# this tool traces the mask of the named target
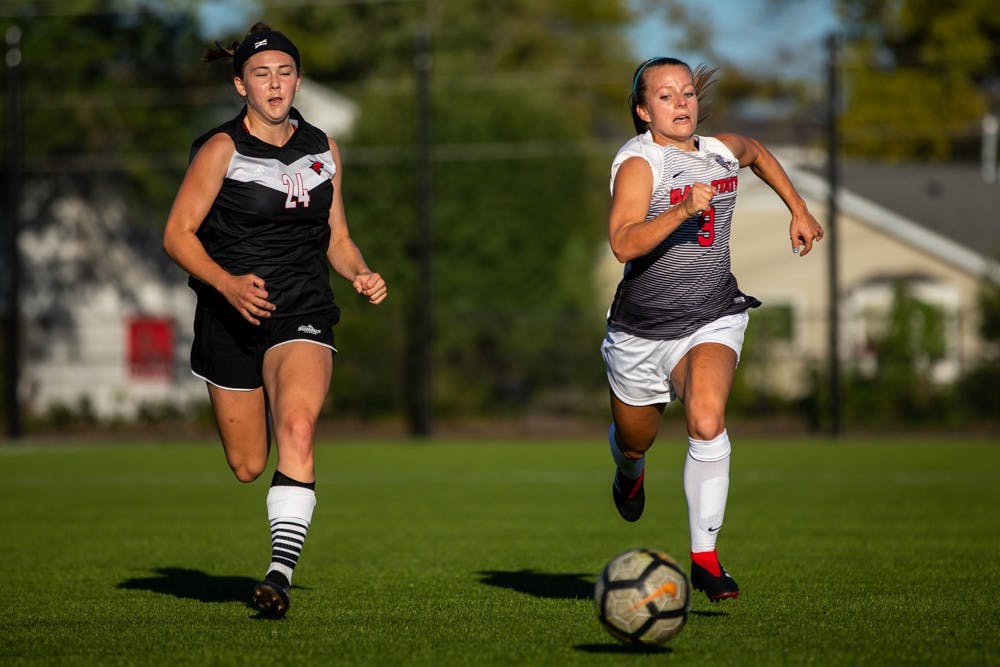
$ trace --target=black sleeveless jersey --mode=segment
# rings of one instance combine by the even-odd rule
[[[329,213],[333,195],[332,178],[336,168],[325,133],[304,121],[297,110],[291,109],[291,121],[297,128],[285,146],[275,146],[262,141],[250,134],[244,125],[245,107],[238,116],[197,138],[190,149],[192,159],[201,146],[217,133],[224,132],[232,138],[235,148],[222,186],[206,218],[197,231],[197,235],[210,257],[233,275],[256,274],[264,280],[269,299],[276,307],[271,317],[288,317],[317,312],[337,313],[329,278],[329,266],[326,254],[330,240]],[[232,307],[215,289],[192,276],[188,282],[199,296],[199,305],[212,309]]]

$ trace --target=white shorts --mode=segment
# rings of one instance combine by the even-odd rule
[[[677,364],[693,347],[705,343],[718,343],[726,345],[736,352],[738,363],[749,318],[747,311],[737,314],[724,316],[705,325],[687,337],[673,340],[652,340],[609,328],[601,346],[610,388],[619,399],[628,405],[641,406],[668,403],[677,399],[669,377]]]

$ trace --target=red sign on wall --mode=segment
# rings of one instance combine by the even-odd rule
[[[127,323],[128,333],[128,359],[129,369],[131,377],[154,379],[171,379],[173,375],[174,357],[174,339],[173,320],[166,318],[141,316],[130,319]]]

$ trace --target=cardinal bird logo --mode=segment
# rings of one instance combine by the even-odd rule
[[[311,169],[318,174],[321,174],[323,166],[320,161],[313,161],[310,166]]]

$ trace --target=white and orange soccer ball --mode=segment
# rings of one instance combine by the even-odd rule
[[[660,551],[649,549],[633,549],[618,555],[605,566],[595,585],[594,602],[598,618],[607,631],[618,640],[627,644],[663,645],[684,627],[691,605],[690,585],[686,574],[671,557]]]

